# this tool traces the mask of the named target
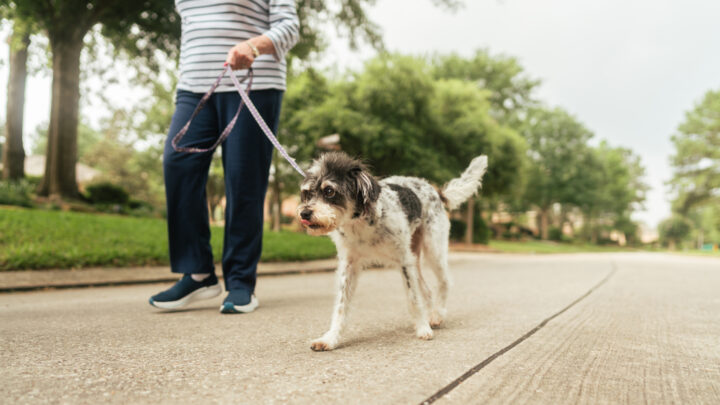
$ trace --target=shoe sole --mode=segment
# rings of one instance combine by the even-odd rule
[[[259,306],[259,302],[256,297],[252,294],[250,303],[241,306],[239,305],[233,305],[231,302],[223,303],[220,308],[220,312],[225,314],[248,313],[252,312]]]
[[[214,298],[222,293],[222,289],[219,283],[212,286],[199,288],[181,299],[174,301],[158,302],[150,298],[149,302],[152,306],[163,309],[178,309],[186,306],[195,301]]]

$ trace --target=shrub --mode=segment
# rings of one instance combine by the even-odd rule
[[[129,195],[127,191],[120,186],[107,182],[103,182],[87,186],[86,191],[86,196],[92,204],[117,204],[124,205],[129,202]]]
[[[0,181],[0,205],[8,205],[28,207],[32,207],[32,195],[34,188],[33,184],[25,178],[20,180],[16,180]]]
[[[487,224],[480,214],[476,213],[474,217],[473,238],[473,243],[488,244],[490,239],[491,231]],[[464,241],[466,229],[466,225],[465,221],[455,219],[451,219],[450,239],[456,241]]]
[[[558,227],[550,227],[548,230],[548,238],[553,241],[558,241],[558,242],[563,240],[563,235],[562,230]]]
[[[460,220],[456,219],[450,219],[451,224],[450,233],[450,239],[454,241],[463,241],[466,230],[466,225],[465,221]]]

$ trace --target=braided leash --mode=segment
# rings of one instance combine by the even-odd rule
[[[250,113],[266,136],[278,151],[291,165],[300,174],[305,178],[305,174],[302,170],[279,142],[263,119],[250,99],[249,94],[252,86],[253,76],[253,72],[250,67],[246,76],[239,81],[231,67],[226,62],[222,72],[218,77],[207,93],[204,94],[187,123],[183,127],[173,138],[171,142],[174,150],[178,152],[197,153],[212,151],[227,138],[235,125],[241,110],[246,105]],[[215,143],[210,148],[188,147],[182,147],[178,146],[179,142],[187,132],[192,121],[199,112],[205,105],[209,98],[216,89],[222,79],[228,72],[236,89],[241,97],[241,101],[237,111],[232,119],[220,135]],[[241,85],[248,78],[247,90],[243,91]]]

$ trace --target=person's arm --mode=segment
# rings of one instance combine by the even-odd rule
[[[270,0],[269,11],[270,29],[260,35],[235,45],[228,53],[226,61],[234,70],[245,69],[251,66],[256,57],[263,54],[273,54],[278,61],[284,59],[285,55],[297,42],[299,38],[299,24],[294,0]]]

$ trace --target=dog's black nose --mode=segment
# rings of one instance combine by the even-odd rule
[[[312,216],[312,211],[308,209],[304,209],[300,214],[301,218],[305,220],[310,220]]]

